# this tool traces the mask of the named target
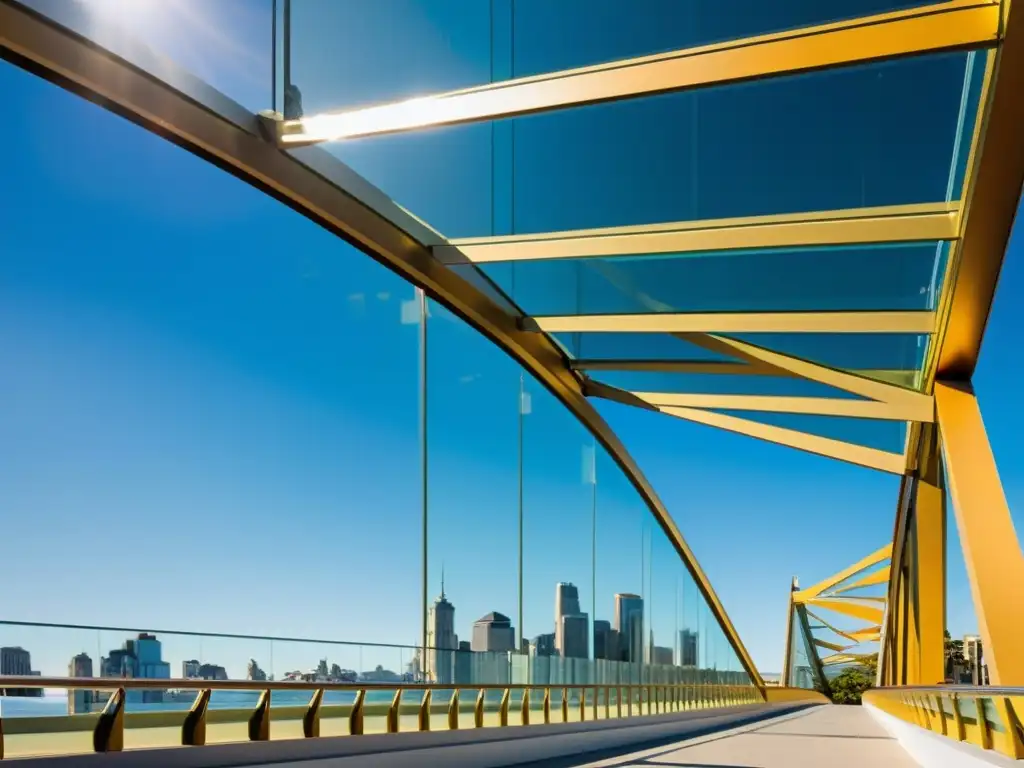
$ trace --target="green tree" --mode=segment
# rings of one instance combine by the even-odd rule
[[[946,629],[944,637],[945,673],[947,679],[953,679],[954,666],[958,666],[962,667],[966,666],[966,661],[964,655],[963,640],[952,640],[950,633]]]
[[[830,681],[829,685],[832,701],[836,704],[860,704],[863,692],[874,686],[874,677],[865,666],[855,666],[845,669]]]

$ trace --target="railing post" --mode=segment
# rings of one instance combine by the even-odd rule
[[[480,688],[474,707],[474,727],[481,728],[484,726],[484,710],[486,689]]]
[[[402,690],[398,688],[386,716],[386,733],[399,733],[400,709]]]
[[[578,688],[579,700],[579,708],[580,722],[585,722],[586,704],[586,688]]]
[[[940,695],[936,695],[931,697],[936,709],[938,716],[941,735],[945,736],[948,735],[948,731],[946,721],[945,711],[942,705],[942,700]]]
[[[991,730],[988,723],[980,697],[975,696],[973,699],[976,712],[976,720],[978,727],[979,742],[978,746],[986,750],[991,749],[993,742]]]
[[[604,689],[605,703],[605,719],[610,719],[610,698],[611,688],[606,686]]]
[[[950,698],[953,712],[953,717],[957,740],[962,742],[966,740],[966,734],[964,721],[959,706],[959,697],[954,693]]]
[[[647,714],[649,717],[652,713],[653,686],[648,686],[646,691],[647,695]]]
[[[205,689],[198,692],[197,696],[184,720],[182,727],[182,738],[181,742],[183,746],[205,746],[206,734],[206,714],[209,701],[212,693],[211,689]]]
[[[459,727],[459,689],[454,689],[449,703],[448,712],[448,726],[449,730],[457,730]]]
[[[1024,757],[1024,736],[1021,731],[1021,724],[1015,713],[1011,700],[1006,696],[993,697],[992,701],[1005,732],[1004,749],[1000,750],[1004,754],[1012,758],[1017,759]]]
[[[94,752],[119,752],[123,750],[124,724],[125,689],[119,688],[109,698],[96,724],[93,735]]]
[[[567,724],[568,720],[568,689],[563,687],[562,690],[561,706],[562,722]]]
[[[504,688],[499,710],[499,725],[503,727],[508,726],[508,715],[510,699],[510,688]]]
[[[530,708],[529,689],[524,687],[520,710],[521,718],[521,725],[526,726],[530,725]]]
[[[262,693],[255,709],[248,720],[248,734],[250,741],[268,741],[270,728],[270,689],[265,689]]]
[[[362,735],[364,731],[364,713],[363,709],[366,691],[362,689],[357,691],[356,697],[349,715],[349,731],[350,735]]]
[[[544,690],[543,703],[543,719],[545,724],[550,724],[550,688],[546,687]]]
[[[315,738],[320,736],[320,710],[324,694],[324,689],[317,689],[311,697],[307,710],[304,714],[303,719],[303,733],[305,738]]]
[[[622,700],[623,688],[620,686],[616,688],[617,696],[617,718],[620,719],[622,718]]]
[[[418,730],[421,732],[426,731],[430,731],[430,717],[431,695],[431,689],[426,689],[422,697],[418,713]]]
[[[596,721],[598,718],[598,709],[599,689],[595,686],[590,689],[593,695],[592,702],[592,719]]]

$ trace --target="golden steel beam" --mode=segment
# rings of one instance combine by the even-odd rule
[[[505,81],[468,89],[278,122],[276,136],[283,147],[438,126],[482,121],[712,85],[729,83],[928,52],[990,46],[997,42],[1000,27],[999,3],[970,0],[954,0],[927,6],[593,66]]]
[[[635,396],[652,405],[710,409],[755,411],[903,421],[932,421],[934,412],[929,398],[922,396],[922,407],[848,398],[709,394],[650,392],[632,392]]]
[[[976,365],[983,335],[1024,181],[1024,144],[1021,140],[1021,127],[1024,121],[1024,7],[1006,2],[1002,42],[997,52],[980,143],[973,156],[970,189],[965,190],[961,239],[958,249],[948,320],[938,358],[937,376],[949,380],[969,380]]]
[[[814,598],[807,601],[808,604],[846,615],[851,617],[865,620],[875,624],[880,624],[883,619],[883,610],[873,606],[856,603],[850,598],[842,599]]]
[[[902,455],[784,428],[757,422],[711,411],[691,408],[665,406],[658,408],[661,412],[691,421],[719,428],[812,453],[895,474],[902,474],[904,459]]]
[[[1024,583],[1024,560],[976,399],[972,392],[966,388],[937,383],[935,389],[940,431],[951,498],[991,683],[1004,686],[1024,684],[1024,613],[1020,609],[1021,594]]]
[[[565,364],[564,356],[553,342],[542,335],[521,329],[515,316],[433,258],[423,239],[434,236],[423,225],[391,202],[387,214],[368,201],[386,200],[381,193],[330,154],[309,149],[300,159],[265,140],[255,115],[162,59],[151,61],[149,69],[160,72],[162,80],[150,75],[138,61],[130,64],[101,46],[18,4],[0,0],[0,58],[88,99],[208,161],[284,203],[422,289],[514,358],[564,405],[587,428],[623,472],[670,540],[752,681],[763,690],[763,681],[718,597],[673,518],[616,434],[584,396],[579,378]]]
[[[887,566],[877,571],[867,575],[851,584],[834,590],[830,593],[837,595],[853,590],[875,585],[887,584],[890,576],[890,568],[887,564]]]
[[[946,561],[946,538],[947,516],[941,461],[935,436],[936,431],[933,427],[928,433],[925,453],[915,490],[912,524],[913,528],[911,567],[913,606],[917,658],[913,659],[908,676],[908,684],[933,685],[942,683],[945,679]]]
[[[717,353],[732,356],[749,363],[827,385],[866,398],[894,405],[899,405],[919,414],[920,421],[931,421],[934,407],[931,397],[920,392],[864,377],[848,371],[840,370],[774,351],[737,339],[708,334],[686,333],[677,335],[680,339]]]
[[[933,332],[935,316],[932,311],[872,311],[852,312],[825,312],[673,313],[594,315],[537,316],[531,318],[543,332],[692,333],[880,333],[929,334]]]
[[[756,249],[948,240],[958,237],[959,221],[957,206],[945,203],[924,204],[738,218],[548,233],[532,235],[458,239],[433,248],[434,255],[445,263],[480,263],[625,256]]]
[[[797,592],[794,596],[795,602],[805,602],[816,597],[856,575],[891,558],[893,545],[889,543],[853,564],[811,587]]]

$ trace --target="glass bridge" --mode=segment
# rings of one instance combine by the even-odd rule
[[[1024,181],[1024,11],[1005,0],[632,0],[0,0],[0,89],[7,105],[0,179],[0,525],[5,578],[0,601],[0,757],[96,766],[125,752],[144,765],[238,765],[297,760],[488,764],[615,765],[956,765],[1024,759],[1024,560],[972,383]],[[728,432],[785,448],[806,474],[822,473],[816,508],[844,507],[866,478],[891,480],[889,505],[864,539],[877,549],[847,567],[817,533],[778,515],[771,525],[816,557],[790,561],[773,539],[755,551],[751,519],[671,494],[671,463],[684,423],[694,445]],[[684,535],[695,527],[717,543],[752,594],[769,559],[818,582],[778,582],[777,662],[758,665],[757,621],[731,617]],[[961,561],[978,633],[953,640],[947,572]],[[766,457],[737,448],[731,483]]]

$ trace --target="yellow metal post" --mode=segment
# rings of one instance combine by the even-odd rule
[[[447,718],[448,720],[448,728],[451,730],[457,730],[459,727],[459,690],[455,689],[452,693],[449,703]]]
[[[399,733],[400,710],[402,690],[398,688],[386,716],[386,733]]]
[[[206,734],[206,712],[212,692],[209,688],[199,692],[182,725],[182,746],[205,746]]]
[[[935,398],[952,502],[990,678],[992,685],[1016,685],[1024,683],[1024,614],[1019,608],[1024,577],[1024,560],[975,396],[967,387],[936,383]]]
[[[320,710],[324,694],[324,689],[317,689],[313,694],[303,717],[303,733],[305,738],[312,738],[319,737],[320,733]]]
[[[935,432],[931,430],[932,434],[925,447],[920,477],[916,489],[913,524],[913,539],[915,547],[913,566],[915,605],[915,643],[916,657],[912,661],[908,684],[933,685],[942,684],[945,679],[945,650],[944,638],[946,607],[946,509],[940,457]]]
[[[422,732],[425,731],[430,731],[430,717],[431,695],[431,689],[426,689],[423,694],[418,712],[418,730]]]
[[[366,691],[364,690],[359,690],[356,695],[349,717],[349,729],[350,735],[362,735],[364,728],[363,709]]]
[[[124,721],[125,689],[120,688],[110,696],[96,724],[93,734],[94,752],[119,752],[123,750],[124,738]]]
[[[508,717],[510,698],[510,689],[505,687],[499,707],[499,725],[503,727],[508,726]]]
[[[484,715],[485,693],[485,689],[480,689],[474,706],[474,727],[479,728],[484,727]]]

